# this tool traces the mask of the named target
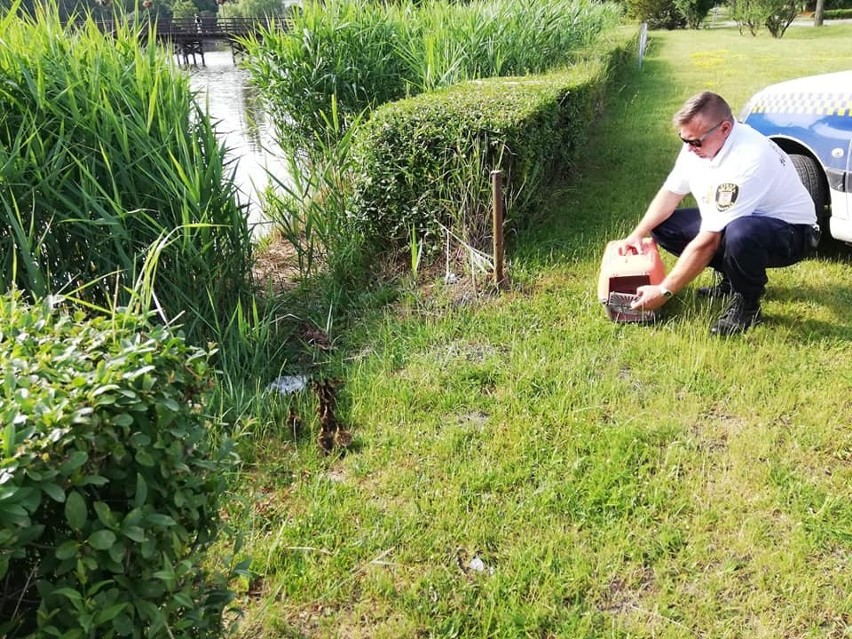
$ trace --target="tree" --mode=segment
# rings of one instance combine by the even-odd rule
[[[763,14],[759,6],[759,0],[729,0],[730,13],[733,20],[735,20],[742,35],[745,28],[755,37],[763,24]]]
[[[814,14],[814,26],[817,27],[823,26],[823,21],[825,6],[825,0],[817,0],[815,9]]]
[[[650,29],[673,29],[682,28],[686,25],[687,20],[675,4],[675,0],[627,0],[628,16],[647,22]]]
[[[695,29],[699,28],[709,12],[716,3],[717,0],[674,0],[674,3],[679,12],[683,15],[689,28]]]
[[[737,23],[741,33],[746,27],[753,36],[763,27],[767,28],[772,36],[776,38],[781,38],[798,13],[799,5],[796,0],[730,0],[731,14],[733,18]]]
[[[176,0],[172,6],[172,13],[173,17],[179,19],[186,18],[190,18],[197,14],[198,10],[192,0]]]
[[[282,0],[237,0],[234,2],[229,1],[222,5],[219,11],[219,16],[227,18],[270,17],[280,16],[284,14],[284,8]]]
[[[766,17],[764,24],[774,38],[781,38],[784,34],[799,12],[799,3],[795,0],[773,0],[769,2],[771,9]]]

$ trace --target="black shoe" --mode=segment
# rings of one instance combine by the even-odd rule
[[[759,302],[745,299],[740,293],[734,293],[733,298],[727,309],[711,328],[711,333],[720,336],[727,336],[746,332],[752,326],[760,321],[760,307]]]
[[[720,299],[732,295],[733,293],[730,282],[726,277],[722,276],[721,277],[717,276],[716,284],[712,286],[699,287],[697,293],[699,297],[706,297],[712,299]]]

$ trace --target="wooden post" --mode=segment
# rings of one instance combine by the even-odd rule
[[[504,282],[504,233],[503,224],[504,220],[502,183],[503,179],[503,174],[501,170],[492,170],[490,174],[492,182],[493,214],[492,216],[493,238],[494,280],[494,284],[499,287],[503,286]]]

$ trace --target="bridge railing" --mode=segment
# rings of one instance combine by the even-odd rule
[[[273,23],[273,19],[261,18],[229,18],[201,17],[197,19],[191,18],[176,19],[160,18],[156,22],[158,38],[167,38],[172,35],[179,36],[197,35],[203,37],[235,37],[249,35],[256,32],[260,29],[270,27]],[[275,20],[274,24],[283,24],[283,18],[280,22]]]
[[[273,26],[280,29],[286,28],[286,16],[280,16],[239,18],[221,18],[214,16],[200,16],[196,18],[180,18],[176,19],[165,16],[158,16],[143,14],[145,16],[137,16],[137,23],[146,24],[150,21],[156,24],[157,38],[161,40],[194,38],[201,39],[226,39],[249,36],[263,28],[269,28]],[[110,33],[115,30],[116,22],[111,19],[98,19],[94,22],[103,33]],[[83,26],[83,20],[75,22],[75,26]],[[140,35],[147,35],[140,31]]]

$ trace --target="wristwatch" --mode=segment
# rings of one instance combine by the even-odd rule
[[[659,290],[662,295],[665,299],[669,299],[673,296],[673,292],[667,288],[661,285],[659,285]]]

